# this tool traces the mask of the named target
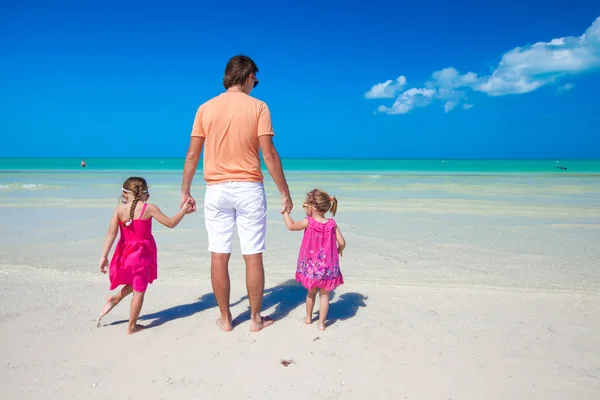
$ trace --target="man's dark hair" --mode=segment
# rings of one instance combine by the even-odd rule
[[[250,57],[243,55],[236,55],[229,60],[226,67],[223,82],[225,89],[235,86],[243,86],[250,75],[258,73],[258,67]]]

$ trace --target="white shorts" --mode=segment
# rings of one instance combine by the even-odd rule
[[[249,182],[227,182],[207,186],[204,201],[205,222],[208,236],[208,251],[216,253],[231,253],[234,228],[236,223],[242,255],[250,255],[265,252],[267,204],[263,183]]]

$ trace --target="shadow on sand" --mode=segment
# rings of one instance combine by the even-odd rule
[[[274,321],[281,320],[305,302],[307,292],[305,288],[293,279],[290,279],[264,291],[264,296],[262,306],[263,310],[275,307],[274,311],[269,315]],[[145,329],[157,327],[165,323],[190,316],[217,306],[216,300],[213,293],[207,293],[194,302],[175,306],[153,313],[140,316],[139,322],[150,322]],[[355,292],[341,294],[338,299],[330,303],[327,322],[328,327],[340,320],[346,320],[355,316],[360,307],[366,307],[365,301],[368,297]],[[250,320],[250,310],[248,309],[233,319],[233,327]],[[249,299],[245,296],[231,304],[232,307]],[[128,320],[118,320],[107,325],[120,325],[128,322]],[[318,297],[314,309],[318,312]],[[335,298],[335,291],[331,291],[331,298]]]
[[[369,297],[362,294],[354,292],[341,294],[336,301],[330,303],[326,324],[330,326],[340,320],[346,320],[355,316],[361,307],[366,307],[365,301]],[[317,308],[318,304],[314,307]]]
[[[290,279],[264,291],[262,310],[265,310],[275,306],[275,309],[269,316],[275,321],[285,318],[289,313],[305,302],[306,294],[306,289],[299,284],[294,279]],[[233,327],[250,320],[250,311],[249,309],[233,319]],[[239,301],[247,301],[249,297],[245,296]]]
[[[156,327],[171,321],[182,318],[186,318],[198,313],[217,306],[216,300],[213,293],[207,293],[201,297],[195,302],[176,306],[150,314],[146,314],[139,317],[138,321],[143,322],[151,321],[148,325],[144,325],[146,329]],[[117,325],[127,323],[129,320],[119,320],[108,325]]]
[[[275,306],[275,309],[269,316],[275,321],[285,318],[292,311],[305,303],[307,291],[304,287],[293,279],[289,280],[271,288],[265,290],[262,309],[265,310]],[[355,316],[361,307],[366,307],[365,301],[369,297],[362,294],[354,292],[341,294],[338,299],[330,303],[327,321],[328,326],[332,325],[340,320],[346,320]],[[250,317],[250,311],[248,310],[233,319],[233,326],[249,321]],[[315,309],[318,315],[319,303],[319,299],[317,295]],[[335,300],[335,290],[331,290],[331,298]],[[247,296],[244,296],[241,301],[247,300]]]

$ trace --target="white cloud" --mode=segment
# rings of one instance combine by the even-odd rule
[[[476,83],[478,79],[476,74],[472,72],[469,72],[463,75],[460,75],[457,70],[451,67],[450,67],[434,72],[431,77],[433,80],[426,83],[439,87],[447,89],[452,89],[461,87],[470,86]]]
[[[521,47],[517,47],[505,53],[497,66],[489,75],[479,76],[471,71],[462,75],[454,68],[448,67],[433,73],[422,89],[413,88],[400,93],[407,81],[403,75],[395,81],[390,80],[375,85],[364,96],[370,99],[397,97],[392,107],[379,106],[378,111],[390,114],[400,114],[408,112],[421,104],[411,103],[414,96],[409,94],[411,90],[429,90],[434,92],[429,96],[421,96],[429,99],[425,106],[435,100],[444,101],[444,109],[447,113],[466,99],[466,92],[472,90],[492,96],[527,93],[536,90],[545,85],[554,84],[565,76],[600,69],[600,17],[598,17],[582,35],[577,37],[570,36],[558,38]],[[564,92],[573,88],[573,84],[566,84],[557,89]],[[470,109],[472,104],[464,104],[463,109]]]
[[[403,114],[407,113],[416,107],[422,107],[428,105],[431,101],[436,92],[435,90],[424,88],[416,89],[418,88],[412,88],[401,93],[391,107],[379,106],[378,111],[393,115],[396,114]]]
[[[457,103],[453,101],[447,101],[444,105],[444,112],[448,112],[455,108],[457,105]]]
[[[464,110],[467,110],[472,108],[475,106],[472,104],[464,104],[463,107]]]
[[[569,91],[574,88],[575,85],[571,83],[566,83],[566,84],[559,86],[556,91],[558,94],[563,93]]]
[[[580,73],[600,67],[600,17],[598,17],[582,36],[576,37],[555,38],[548,42],[539,42],[529,46],[518,47],[504,54],[501,61],[489,77],[484,78],[479,85],[474,86],[474,89],[492,96],[527,93],[554,82],[564,75]]]
[[[403,76],[399,76],[396,81],[388,80],[382,83],[375,84],[369,92],[365,93],[365,97],[368,99],[394,98],[397,93],[401,91],[406,83],[406,78]]]

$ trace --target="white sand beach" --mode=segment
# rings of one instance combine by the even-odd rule
[[[153,225],[159,251],[159,279],[148,288],[141,321],[148,329],[129,337],[124,333],[130,301],[118,305],[98,329],[94,321],[108,294],[108,278],[98,272],[97,264],[111,212],[126,173],[37,175],[33,172],[0,175],[0,333],[0,392],[3,398],[40,399],[192,398],[211,399],[360,399],[600,399],[600,217],[600,177],[444,176],[377,176],[293,175],[289,178],[296,207],[292,216],[300,218],[304,192],[318,186],[337,196],[340,202],[337,220],[349,243],[341,264],[346,283],[333,292],[327,331],[303,324],[305,291],[293,281],[301,233],[287,232],[278,213],[278,197],[267,177],[270,207],[264,312],[277,322],[260,333],[249,333],[243,262],[236,248],[231,266],[234,331],[223,334],[214,323],[218,313],[210,285],[209,259],[202,211],[187,217],[174,231]],[[169,214],[177,211],[179,174],[147,173],[152,202]],[[198,177],[194,194],[202,199],[202,184]],[[288,367],[280,360],[294,360]]]

